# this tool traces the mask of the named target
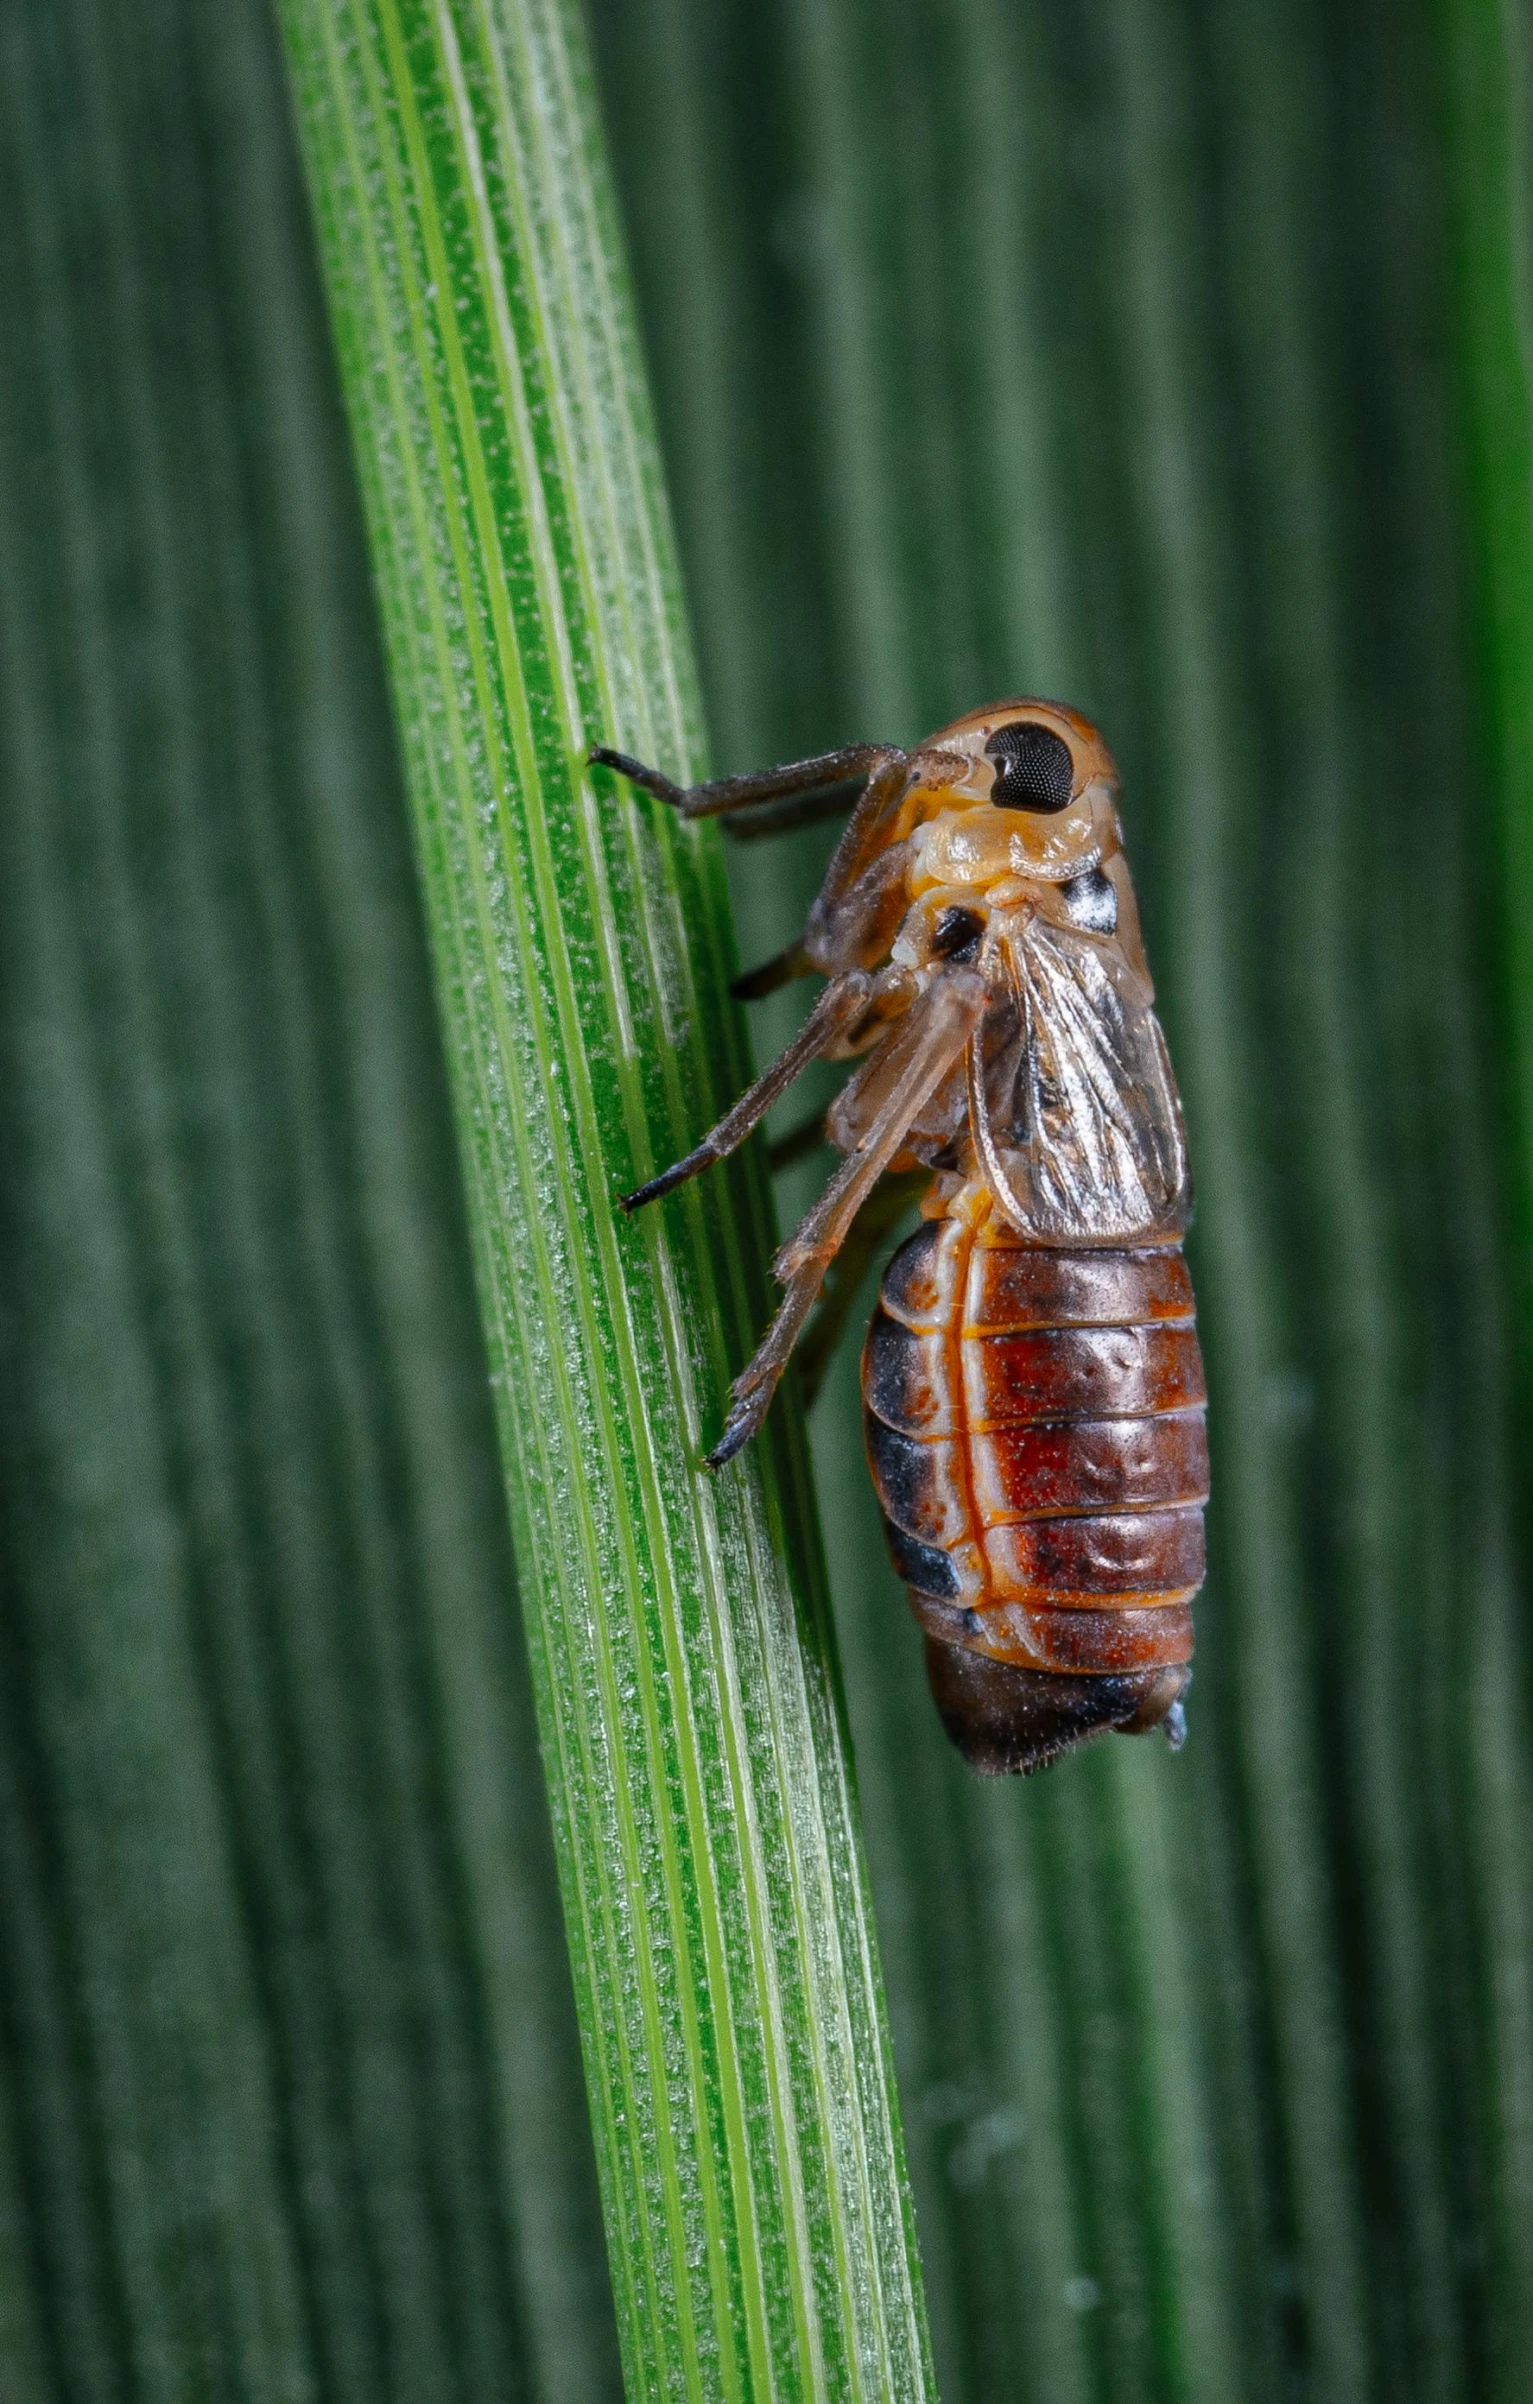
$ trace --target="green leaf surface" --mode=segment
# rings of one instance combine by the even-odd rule
[[[1100,718],[1124,768],[1127,824],[1200,1184],[1192,1253],[1211,1380],[1212,1554],[1185,1754],[1112,1743],[1019,1789],[975,1786],[944,1748],[861,1471],[851,1362],[818,1405],[814,1438],[944,2397],[1512,2400],[1533,2378],[1528,1597],[1513,1406],[1519,1265],[1502,1232],[1514,1125],[1500,1098],[1526,1070],[1527,290],[1526,14],[1512,6],[1217,9],[1194,0],[1007,6],[999,0],[793,0],[765,13],[596,0],[597,45],[722,767],[864,737],[904,741],[999,693],[1060,692]],[[817,857],[745,855],[735,895],[746,950],[773,949],[813,889]],[[1462,476],[1465,376],[1478,412],[1475,495]],[[1503,892],[1511,934],[1508,986],[1492,990]]]
[[[287,0],[283,16],[373,554],[450,1057],[553,1811],[627,2379],[633,2395],[915,2397],[927,2391],[926,2345],[884,2019],[801,1452],[788,1425],[727,1476],[700,1473],[728,1377],[764,1313],[765,1197],[746,1170],[624,1224],[613,1197],[687,1146],[744,1072],[739,1025],[722,997],[730,949],[717,844],[581,768],[597,738],[683,771],[700,758],[691,674],[577,23],[565,5]]]

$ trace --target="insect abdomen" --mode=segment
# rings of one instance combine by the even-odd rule
[[[994,1215],[975,1225],[961,1198],[955,1215],[928,1222],[891,1260],[863,1353],[866,1444],[892,1556],[926,1635],[928,1676],[947,1730],[977,1769],[1026,1772],[1098,1730],[1140,1731],[1166,1721],[1186,1684],[1192,1643],[1190,1603],[1204,1575],[1202,1508],[1208,1488],[1203,1379],[1189,1282],[1179,1246],[1074,1251],[1024,1244]]]

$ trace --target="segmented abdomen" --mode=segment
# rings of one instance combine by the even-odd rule
[[[863,1357],[867,1450],[892,1556],[928,1639],[928,1674],[949,1732],[981,1769],[1028,1770],[1102,1728],[1137,1731],[1175,1718],[1192,1648],[1191,1601],[1204,1575],[1202,1506],[1208,1491],[1203,1379],[1190,1286],[1180,1247],[1075,1251],[1024,1245],[1002,1220],[961,1212],[925,1223],[889,1263]]]

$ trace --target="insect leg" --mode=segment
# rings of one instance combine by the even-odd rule
[[[814,1401],[871,1263],[909,1208],[930,1185],[932,1172],[924,1168],[885,1176],[868,1197],[827,1271],[818,1307],[798,1348],[798,1376],[801,1399],[807,1409]]]
[[[987,1003],[987,986],[979,972],[955,968],[933,985],[884,1038],[891,1073],[883,1100],[854,1153],[845,1160],[820,1199],[774,1260],[773,1274],[785,1289],[784,1299],[753,1359],[733,1386],[723,1436],[707,1458],[711,1468],[725,1465],[759,1429],[800,1331],[835,1257],[872,1188],[903,1146],[913,1119],[961,1054]]]
[[[809,795],[823,795],[825,806],[814,814],[829,815],[848,806],[850,797],[837,789],[881,775],[893,762],[904,763],[906,755],[893,746],[866,743],[852,745],[800,761],[684,787],[628,755],[598,745],[589,751],[588,764],[605,766],[672,807],[685,819],[719,816],[794,797],[796,810],[809,812]],[[793,816],[788,823],[805,823],[805,816]],[[777,820],[761,831],[777,831]]]
[[[830,1050],[867,1013],[873,981],[865,972],[855,969],[833,980],[820,996],[800,1033],[688,1155],[620,1199],[621,1207],[630,1212],[665,1195],[737,1149],[806,1065]]]
[[[735,841],[750,842],[795,830],[851,810],[859,797],[859,787],[863,780],[859,777],[799,798],[751,805],[748,814],[727,819],[724,830]]]
[[[788,947],[737,978],[729,990],[739,1002],[757,1002],[797,976],[835,976],[839,969],[863,969],[887,952],[906,909],[906,878],[911,871],[911,845],[889,844],[880,852],[876,845],[852,886],[832,893],[829,874],[810,911],[810,924]],[[876,786],[869,786],[847,833],[856,834],[867,796],[877,796]]]
[[[732,983],[730,990],[734,998],[745,1001],[759,999],[803,975],[815,973],[814,966],[805,952],[799,938],[755,968],[744,973]]]
[[[812,907],[805,934],[776,955],[739,977],[730,988],[735,998],[756,1000],[806,972],[830,975],[858,965],[869,965],[886,951],[905,909],[910,847],[905,841],[874,852],[850,888],[831,898],[830,878]],[[856,833],[866,796],[848,833]]]

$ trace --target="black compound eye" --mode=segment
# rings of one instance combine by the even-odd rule
[[[961,906],[950,906],[941,911],[932,930],[930,945],[932,956],[943,959],[960,960],[970,957],[977,949],[984,930],[984,921],[978,913]]]
[[[1062,884],[1059,889],[1069,919],[1074,926],[1094,933],[1113,934],[1118,924],[1118,893],[1110,877],[1098,867],[1090,869]]]
[[[986,745],[986,755],[994,761],[996,770],[991,799],[995,805],[1047,813],[1059,812],[1069,804],[1073,779],[1073,761],[1067,744],[1049,729],[1029,722],[1001,727]]]

